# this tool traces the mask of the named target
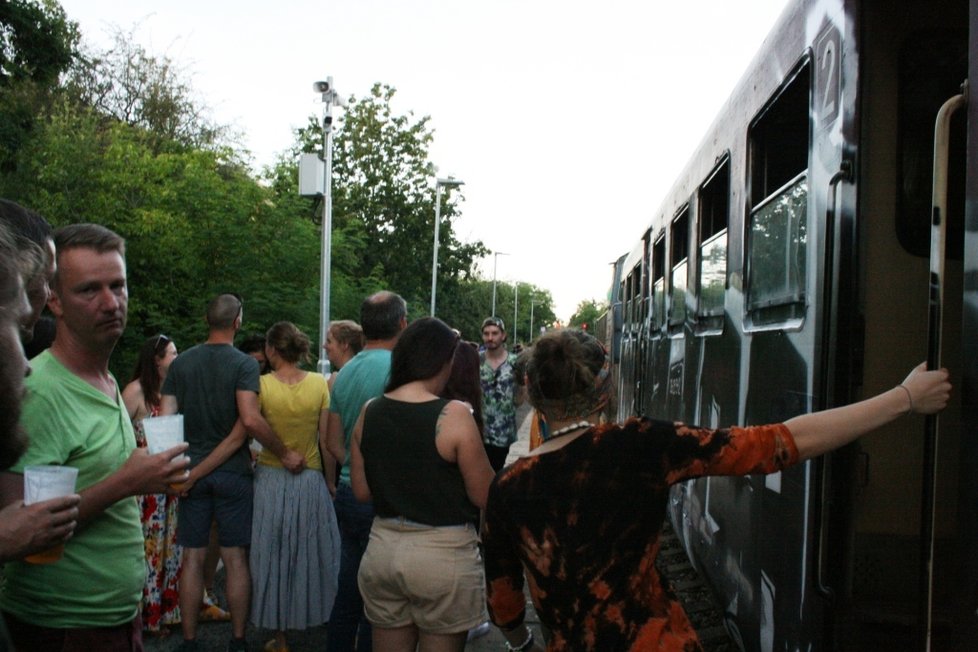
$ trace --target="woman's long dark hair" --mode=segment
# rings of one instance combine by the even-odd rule
[[[452,358],[459,338],[458,333],[437,318],[425,317],[412,322],[400,335],[392,352],[390,378],[385,391],[389,392],[413,381],[430,379],[437,375]]]
[[[156,362],[158,358],[162,357],[171,341],[168,337],[162,334],[147,338],[141,348],[131,380],[134,381],[138,380],[143,391],[145,404],[151,407],[158,407],[161,402],[161,386],[162,382]]]
[[[482,413],[482,400],[483,396],[480,378],[480,360],[476,345],[471,342],[459,341],[456,347],[451,374],[444,389],[441,394],[442,398],[465,401],[472,406],[472,413],[481,435],[484,428]]]

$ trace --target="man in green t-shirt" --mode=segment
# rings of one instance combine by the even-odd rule
[[[65,227],[56,232],[57,268],[48,305],[57,320],[57,335],[51,348],[34,359],[21,421],[29,440],[28,450],[11,470],[0,474],[0,503],[7,505],[23,499],[23,470],[26,465],[53,464],[78,468],[77,492],[81,495],[76,533],[66,544],[61,560],[51,564],[7,563],[0,604],[16,649],[126,649],[141,638],[139,603],[145,578],[143,536],[135,495],[166,492],[169,484],[186,480],[185,443],[156,455],[135,447],[134,434],[116,382],[108,368],[108,360],[125,327],[128,301],[123,239],[99,225],[83,224]]]

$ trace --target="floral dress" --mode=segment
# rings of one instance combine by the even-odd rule
[[[142,609],[142,620],[144,629],[151,632],[160,632],[165,626],[179,624],[178,583],[183,549],[176,544],[177,507],[179,497],[167,494],[145,494],[137,497],[139,502],[143,529],[146,561],[146,579],[143,590]],[[146,447],[146,442],[142,420],[133,422],[138,447]],[[154,407],[149,417],[159,416],[159,407]]]
[[[704,475],[740,475],[778,471],[796,462],[798,455],[791,433],[782,425],[709,430],[663,421],[631,419],[621,426],[610,424],[593,427],[562,448],[543,454],[524,457],[499,473],[490,488],[483,529],[486,564],[487,595],[491,619],[501,628],[512,628],[522,623],[525,615],[524,572],[541,622],[553,632],[548,651],[638,652],[648,650],[694,652],[702,649],[685,613],[667,583],[660,578],[654,564],[671,483]]]

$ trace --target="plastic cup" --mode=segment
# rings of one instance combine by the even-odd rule
[[[143,419],[143,427],[146,438],[148,451],[151,455],[162,452],[184,442],[184,419],[182,414]]]
[[[24,470],[24,504],[31,504],[48,500],[74,493],[78,474],[78,469],[74,467],[50,465],[42,466],[27,466]],[[54,563],[62,557],[64,550],[63,543],[48,550],[25,557],[26,562],[38,564]]]
[[[164,416],[143,419],[143,428],[147,443],[148,452],[152,455],[165,451],[184,442],[184,418],[182,414]],[[172,483],[171,487],[178,492],[182,491],[183,483]]]

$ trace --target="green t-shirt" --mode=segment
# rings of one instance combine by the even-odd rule
[[[0,607],[26,622],[52,628],[103,627],[125,624],[137,616],[145,575],[145,553],[139,510],[134,496],[114,504],[76,533],[66,544],[63,558],[51,564],[37,565],[24,562],[9,562],[4,567],[5,582],[0,593]],[[26,465],[49,464],[67,465],[79,468],[76,492],[80,491],[108,477],[126,461],[135,447],[135,439],[130,420],[118,393],[115,402],[66,369],[46,350],[32,361],[32,374],[24,381],[28,391],[21,420],[30,440],[29,449],[10,471],[21,473]]]
[[[367,349],[361,351],[345,365],[338,374],[333,386],[330,402],[330,411],[339,414],[343,425],[347,455],[341,470],[340,481],[350,485],[350,440],[362,407],[368,400],[382,395],[389,378],[391,361],[391,351],[386,349]]]

